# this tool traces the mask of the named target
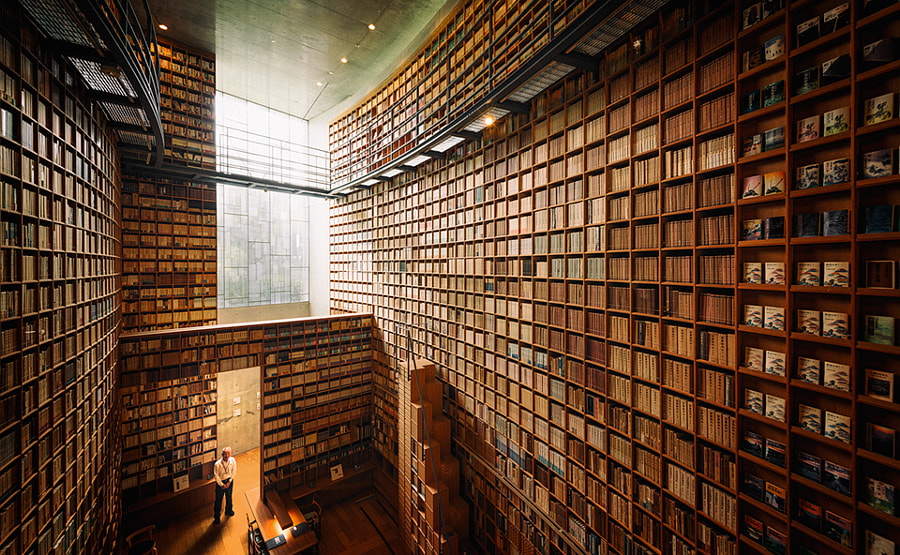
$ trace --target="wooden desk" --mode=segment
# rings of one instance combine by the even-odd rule
[[[273,513],[262,501],[260,488],[255,488],[244,493],[252,513],[265,540],[270,540],[279,534],[286,538],[285,543],[269,550],[270,555],[290,555],[299,554],[309,550],[317,551],[318,539],[311,528],[296,537],[292,536],[291,530],[283,531]],[[292,499],[288,499],[284,503],[294,526],[307,522]]]

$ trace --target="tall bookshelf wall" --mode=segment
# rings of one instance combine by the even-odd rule
[[[3,235],[0,244],[0,454],[0,554],[49,553],[56,549],[71,553],[114,552],[119,531],[120,515],[119,437],[116,405],[120,225],[118,214],[120,195],[119,155],[98,105],[90,103],[75,70],[45,47],[39,34],[14,1],[0,7],[0,214]]]
[[[217,265],[216,228],[216,185],[148,175],[126,175],[123,180],[122,215],[123,300],[122,305],[124,331],[148,331],[216,323]]]
[[[886,486],[899,487],[893,435],[900,424],[900,407],[891,385],[900,354],[893,322],[897,316],[897,228],[900,64],[895,45],[876,44],[900,31],[900,3],[801,2],[670,6],[602,53],[600,74],[574,73],[533,100],[530,115],[509,117],[440,160],[333,203],[331,215],[332,311],[373,311],[386,348],[375,379],[395,384],[410,334],[415,353],[436,362],[473,520],[472,538],[488,552],[778,552],[854,553],[900,541],[893,504],[882,501]],[[802,26],[816,17],[818,36]]]
[[[341,462],[354,466],[371,457],[372,404],[371,355],[371,316],[350,315],[265,322],[246,325],[196,326],[192,328],[133,333],[121,336],[122,370],[123,500],[126,510],[149,503],[160,494],[173,492],[175,478],[187,476],[190,485],[207,482],[217,455],[217,389],[219,373],[259,366],[261,374],[261,467],[267,484],[287,490],[328,474],[328,467]]]

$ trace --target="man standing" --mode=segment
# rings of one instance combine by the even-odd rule
[[[225,447],[222,452],[222,458],[216,461],[213,472],[216,483],[214,511],[214,519],[213,524],[219,524],[220,520],[219,516],[221,508],[223,495],[225,498],[225,516],[234,516],[232,504],[233,481],[236,474],[236,461],[231,455],[232,452],[231,447]]]

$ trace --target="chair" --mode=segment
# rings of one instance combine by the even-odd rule
[[[151,554],[158,555],[157,547],[152,535],[155,528],[154,524],[140,529],[128,535],[125,539],[128,555],[147,555]]]
[[[310,505],[306,505],[301,508],[304,518],[307,522],[315,534],[318,539],[320,536],[320,530],[322,509],[317,495]]]

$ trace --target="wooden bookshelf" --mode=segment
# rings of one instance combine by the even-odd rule
[[[120,179],[118,151],[105,117],[90,99],[73,66],[44,47],[44,40],[15,2],[0,7],[0,218],[3,231],[0,243],[0,465],[0,554],[49,552],[62,543],[79,552],[114,551],[120,520],[120,473],[116,458],[121,445],[117,424],[117,323]],[[78,537],[78,548],[64,540]]]
[[[900,14],[893,2],[872,15],[857,1],[838,19],[840,1],[778,3],[683,4],[664,8],[599,56],[599,73],[574,72],[532,101],[529,115],[510,115],[439,159],[331,205],[331,307],[336,312],[372,311],[378,321],[386,358],[374,370],[384,396],[376,409],[377,450],[390,460],[397,387],[403,378],[394,372],[411,337],[414,353],[435,362],[473,520],[472,539],[488,552],[647,553],[666,551],[734,553],[784,548],[789,552],[845,553],[863,550],[871,532],[898,543],[893,516],[872,508],[867,493],[869,477],[898,488],[889,437],[900,425],[895,394],[878,399],[869,394],[866,369],[887,372],[876,385],[884,389],[900,351],[891,323],[900,316],[897,300],[898,104],[900,73],[895,48],[880,63],[863,59],[868,44],[899,34]],[[827,63],[847,68],[812,87],[799,74]],[[891,94],[895,117],[880,121],[870,100]],[[820,35],[798,41],[797,26],[818,16]],[[804,476],[801,459],[819,458],[823,476],[818,481]],[[819,528],[800,512],[801,503],[823,508]],[[356,112],[334,122],[333,130],[367,122]],[[842,534],[825,511],[850,520],[850,532]],[[820,284],[800,280],[817,263]],[[817,120],[818,136],[799,134]],[[821,412],[821,433],[814,430],[815,408]],[[836,477],[825,481],[825,463]]]

